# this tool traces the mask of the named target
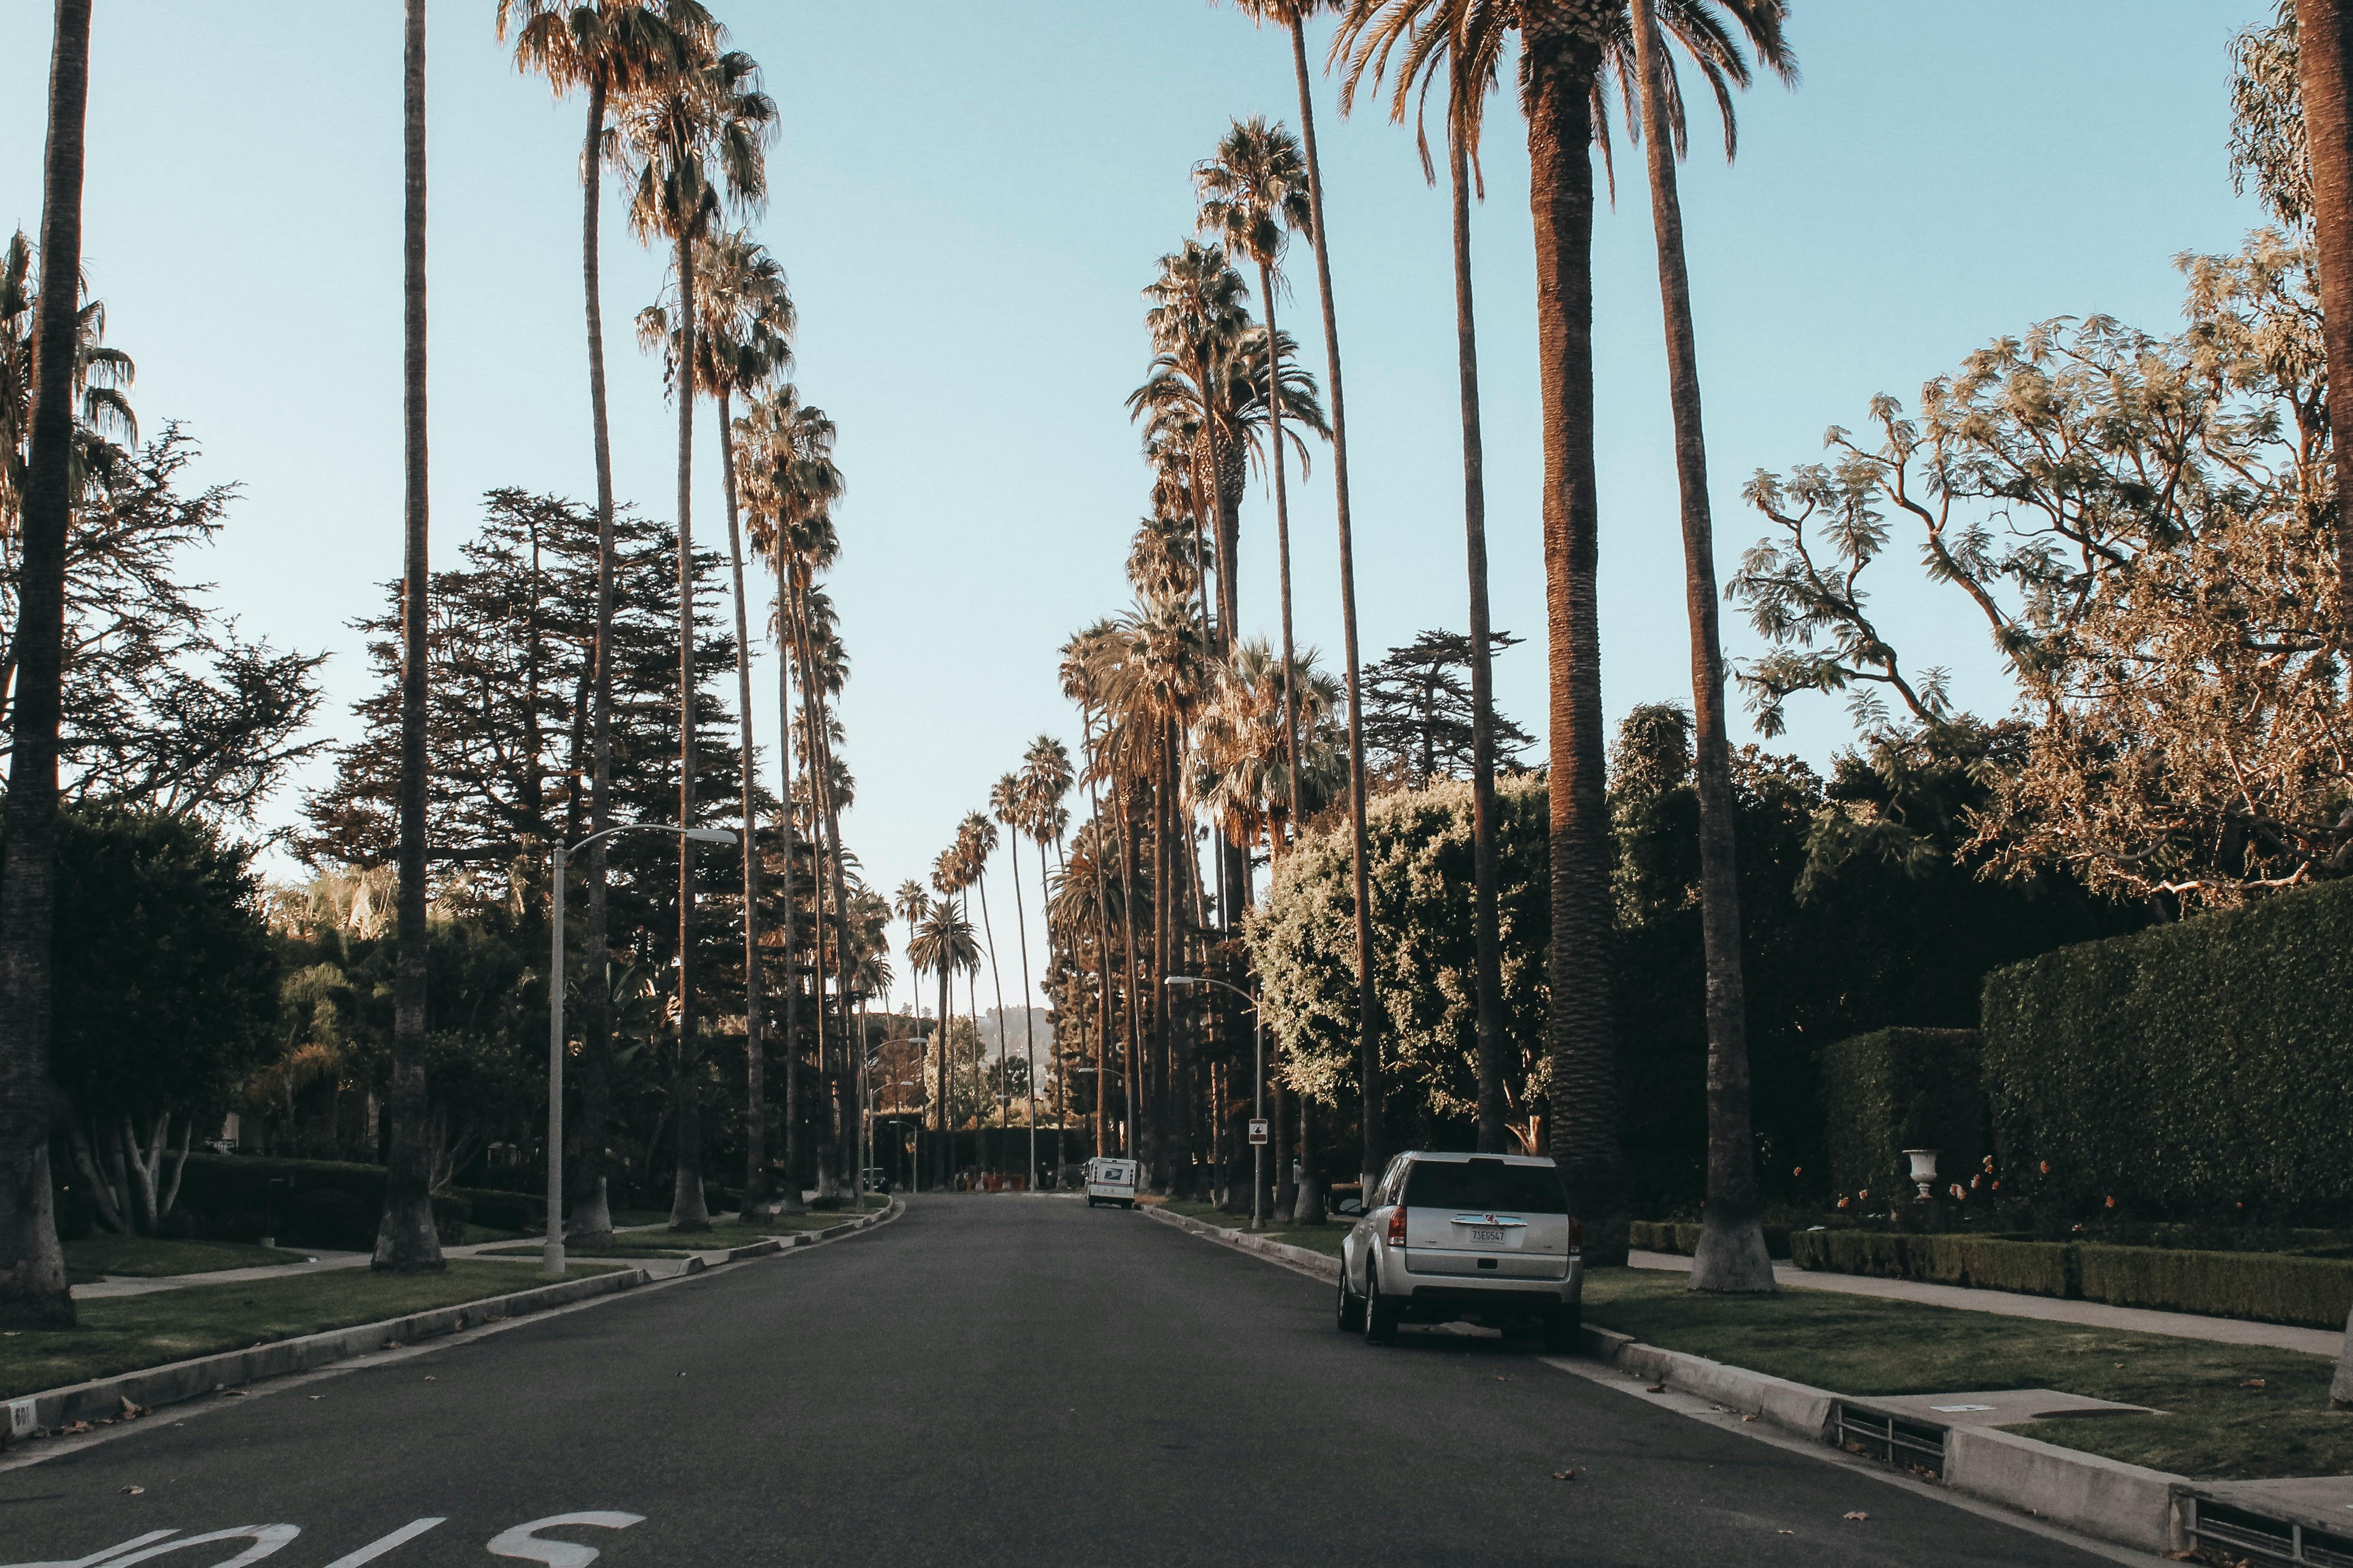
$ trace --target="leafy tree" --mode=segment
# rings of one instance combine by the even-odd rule
[[[1424,630],[1408,644],[1393,648],[1364,671],[1366,742],[1376,773],[1407,788],[1419,788],[1442,778],[1471,778],[1475,773],[1477,707],[1471,679],[1474,672],[1471,638],[1444,630]],[[1535,745],[1535,738],[1507,716],[1493,714],[1495,749],[1507,766],[1516,765],[1516,753]],[[1490,649],[1502,652],[1525,640],[1505,632],[1490,633]]]
[[[198,1122],[216,1125],[240,1080],[269,1056],[280,965],[248,849],[197,822],[160,812],[97,805],[69,809],[59,822],[54,1076],[66,1102],[66,1144],[106,1227],[150,1236],[174,1204],[180,1170]]]
[[[1957,589],[1981,617],[2015,681],[2024,731],[1998,756],[2008,768],[1970,823],[1971,844],[2012,874],[2064,867],[2099,894],[2149,900],[2157,909],[2227,904],[2353,868],[2353,775],[2338,759],[2348,755],[2321,314],[2306,250],[2266,230],[2233,258],[2186,258],[2189,319],[2181,332],[2159,340],[2096,316],[1999,340],[1924,388],[1916,418],[1885,396],[1872,405],[1873,439],[1833,429],[1831,462],[1754,478],[1746,493],[1776,531],[1749,552],[1728,590],[1773,649],[1740,676],[1768,733],[1796,693],[1846,691],[1867,735],[1891,731],[1890,697],[1910,724],[1934,729],[1959,722],[1939,670],[1913,671],[1872,612],[1865,575],[1902,530],[1915,542],[1928,575]]]
[[[237,490],[229,485],[184,494],[181,481],[197,449],[175,425],[134,455],[105,447],[85,456],[94,473],[67,544],[65,700],[58,745],[68,799],[133,799],[156,809],[220,821],[245,818],[320,742],[304,738],[321,700],[315,671],[325,658],[276,649],[267,641],[248,641],[204,601],[209,587],[184,581],[185,556],[218,535]],[[0,626],[16,622],[17,575],[11,539],[0,533]],[[16,678],[13,656],[0,655],[0,690]],[[8,716],[0,712],[0,751],[12,742]]]

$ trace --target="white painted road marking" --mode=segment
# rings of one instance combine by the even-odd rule
[[[207,1532],[145,1548],[126,1556],[110,1559],[104,1568],[121,1568],[188,1547],[233,1540],[249,1540],[254,1543],[243,1552],[215,1564],[213,1568],[240,1568],[273,1554],[301,1533],[299,1526],[283,1523],[248,1525]]]
[[[533,1533],[539,1530],[565,1526],[587,1526],[607,1529],[625,1529],[642,1521],[643,1516],[628,1513],[594,1511],[560,1514],[518,1525],[490,1541],[487,1550],[495,1556],[539,1562],[552,1568],[586,1568],[600,1554],[597,1549],[564,1542],[541,1540]]]
[[[335,1561],[327,1568],[358,1568],[408,1541],[446,1521],[445,1517],[427,1517],[419,1519]]]
[[[75,1561],[4,1565],[0,1568],[92,1568],[109,1559],[174,1534],[177,1531],[169,1529],[150,1531],[102,1551]]]

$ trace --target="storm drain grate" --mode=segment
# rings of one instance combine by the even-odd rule
[[[2230,1552],[2249,1553],[2264,1562],[2308,1565],[2312,1568],[2353,1568],[2353,1539],[2306,1529],[2294,1521],[2275,1519],[2244,1510],[2197,1500],[2189,1526],[2189,1533],[2198,1543],[2221,1548]]]
[[[1837,1405],[1837,1442],[1841,1448],[1900,1468],[1942,1479],[1945,1461],[1945,1427],[1916,1422],[1868,1408],[1841,1404]]]

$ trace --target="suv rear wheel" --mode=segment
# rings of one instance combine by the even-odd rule
[[[1360,1309],[1365,1336],[1368,1343],[1386,1345],[1395,1342],[1398,1322],[1398,1308],[1384,1300],[1379,1289],[1377,1265],[1377,1261],[1367,1268],[1366,1296]]]
[[[1356,1299],[1348,1289],[1345,1271],[1339,1279],[1337,1288],[1337,1327],[1343,1333],[1362,1331],[1364,1326],[1365,1311],[1363,1304]]]

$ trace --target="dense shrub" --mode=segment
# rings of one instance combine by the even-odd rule
[[[2353,1305],[2353,1262],[2279,1255],[2041,1242],[1964,1235],[1915,1235],[1853,1230],[1797,1232],[1791,1238],[1793,1260],[1804,1268],[2077,1299],[2108,1304],[2330,1328],[2341,1327]]]
[[[353,1194],[334,1188],[322,1187],[295,1194],[281,1212],[280,1237],[293,1245],[347,1250],[365,1250],[373,1248],[379,1209]]]
[[[1630,1226],[1630,1245],[1636,1249],[1690,1256],[1694,1253],[1703,1226],[1698,1222],[1659,1222],[1637,1221]],[[1770,1257],[1785,1260],[1790,1258],[1791,1233],[1788,1227],[1769,1225],[1763,1227]]]
[[[472,1188],[453,1189],[453,1194],[470,1204],[473,1223],[493,1229],[519,1232],[538,1229],[543,1224],[545,1204],[543,1195],[535,1196],[517,1192]]]
[[[2242,1215],[2339,1224],[2353,1215],[2353,1162],[2343,1158],[2343,1131],[2353,1121],[2353,973],[2344,962],[2353,944],[2353,881],[2284,895],[2260,905],[2059,951],[1991,973],[1985,987],[1983,1069],[2000,1161],[2010,1173],[2031,1173],[2044,1200],[2063,1213],[2107,1211],[2179,1218]]]
[[[1823,1084],[1826,1152],[1838,1191],[1895,1189],[1909,1179],[1905,1149],[1938,1149],[1940,1181],[1967,1180],[1987,1152],[1986,1114],[1979,1079],[1979,1037],[1974,1030],[1889,1028],[1841,1040],[1824,1052]]]
[[[300,1245],[353,1250],[372,1249],[384,1204],[385,1172],[383,1166],[348,1163],[192,1153],[187,1159],[179,1205],[201,1233],[218,1239],[250,1240],[273,1233]],[[445,1246],[462,1243],[471,1207],[463,1196],[441,1194],[432,1199],[438,1235]]]

